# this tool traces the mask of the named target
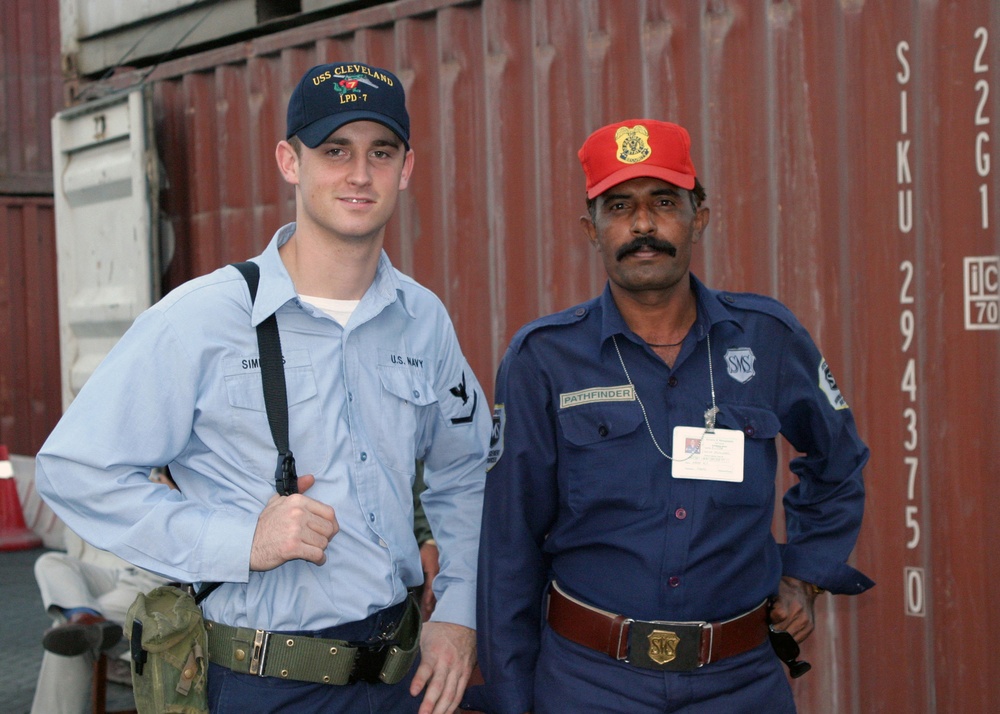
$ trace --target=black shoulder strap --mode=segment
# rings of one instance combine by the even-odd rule
[[[264,398],[269,425],[278,454],[275,476],[275,489],[281,496],[297,492],[297,478],[293,455],[289,446],[287,396],[282,353],[276,315],[272,314],[256,327]],[[247,281],[252,305],[255,301],[259,280],[259,268],[255,262],[233,263]]]
[[[288,444],[288,421],[286,388],[280,342],[276,316],[273,314],[257,326],[258,346],[265,406],[272,435],[278,454],[275,476],[275,489],[281,496],[297,492],[297,478],[293,456]],[[254,262],[233,263],[247,281],[252,305],[255,301],[259,282],[259,268]],[[221,582],[204,583],[194,595],[195,603],[199,604],[220,586]]]

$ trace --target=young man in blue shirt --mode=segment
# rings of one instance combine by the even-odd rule
[[[89,540],[142,567],[184,582],[223,582],[201,605],[207,620],[232,628],[252,628],[274,649],[297,633],[332,641],[328,651],[342,657],[344,640],[360,647],[350,684],[330,686],[327,678],[267,665],[265,652],[252,664],[244,650],[211,646],[208,688],[211,711],[418,712],[443,714],[456,708],[475,661],[474,604],[477,550],[489,420],[481,388],[460,350],[451,321],[437,297],[392,267],[383,249],[384,229],[414,169],[403,87],[391,72],[359,62],[315,66],[302,78],[289,100],[287,135],[276,147],[276,162],[283,179],[295,187],[296,222],[281,228],[259,257],[260,286],[252,306],[246,283],[236,268],[226,267],[180,286],[139,318],[85,385],[38,455],[37,488],[68,525]],[[379,669],[408,610],[407,589],[421,583],[421,565],[413,530],[412,482],[417,458],[426,465],[423,504],[443,559],[435,581],[436,609],[421,633],[421,660],[398,685],[378,681]],[[274,313],[278,320],[287,392],[290,445],[300,472],[296,494],[277,495],[273,480],[276,454],[264,406],[255,326]],[[168,463],[179,492],[154,491],[143,474]]]

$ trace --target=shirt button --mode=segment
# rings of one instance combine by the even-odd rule
[[[608,428],[604,425],[600,425],[598,429],[598,432],[601,437],[605,437],[607,436],[609,432]]]
[[[376,517],[374,513],[369,513],[369,518],[372,523],[374,523],[376,519]]]
[[[679,587],[680,582],[680,578],[676,576],[671,576],[668,580],[668,585],[673,588]]]
[[[575,315],[579,317],[581,317],[586,314],[586,309],[581,307],[582,308],[577,308],[575,311]]]
[[[744,431],[745,431],[745,434],[749,437],[753,437],[755,430],[752,426],[747,426]]]
[[[725,299],[725,301],[731,304],[735,303],[735,298],[730,295],[726,295],[724,299]]]
[[[677,385],[678,381],[676,377],[677,376],[671,376],[668,380],[668,386],[673,387]]]
[[[412,393],[412,394],[414,398],[419,398],[420,394],[421,393],[417,390],[413,390]]]
[[[367,453],[365,452],[361,452],[360,457],[361,461],[363,461],[363,462],[367,460]]]
[[[675,510],[675,517],[680,520],[685,519],[687,514],[686,510],[682,507],[680,507]]]
[[[353,393],[349,392],[348,396],[349,400],[349,402],[353,402]]]

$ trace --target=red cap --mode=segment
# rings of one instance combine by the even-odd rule
[[[586,178],[587,198],[594,198],[613,186],[633,178],[644,177],[658,178],[688,190],[694,188],[696,173],[690,154],[690,136],[683,127],[671,123],[645,119],[632,119],[602,127],[589,136],[578,153]]]

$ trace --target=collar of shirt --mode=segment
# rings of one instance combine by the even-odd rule
[[[694,327],[698,341],[703,340],[715,324],[723,322],[732,322],[743,330],[741,320],[717,300],[718,292],[708,288],[692,273],[690,278],[697,305],[697,315]],[[600,337],[602,345],[614,335],[621,334],[640,346],[645,342],[628,327],[615,302],[608,282],[599,300],[602,312],[602,320]]]
[[[251,321],[255,327],[287,303],[298,299],[298,294],[279,253],[279,248],[294,236],[296,225],[293,221],[279,229],[257,261],[260,269],[260,281]],[[375,277],[355,311],[360,322],[370,319],[387,306],[398,301],[403,310],[413,319],[414,313],[406,304],[405,295],[398,276],[384,249],[380,255]]]

